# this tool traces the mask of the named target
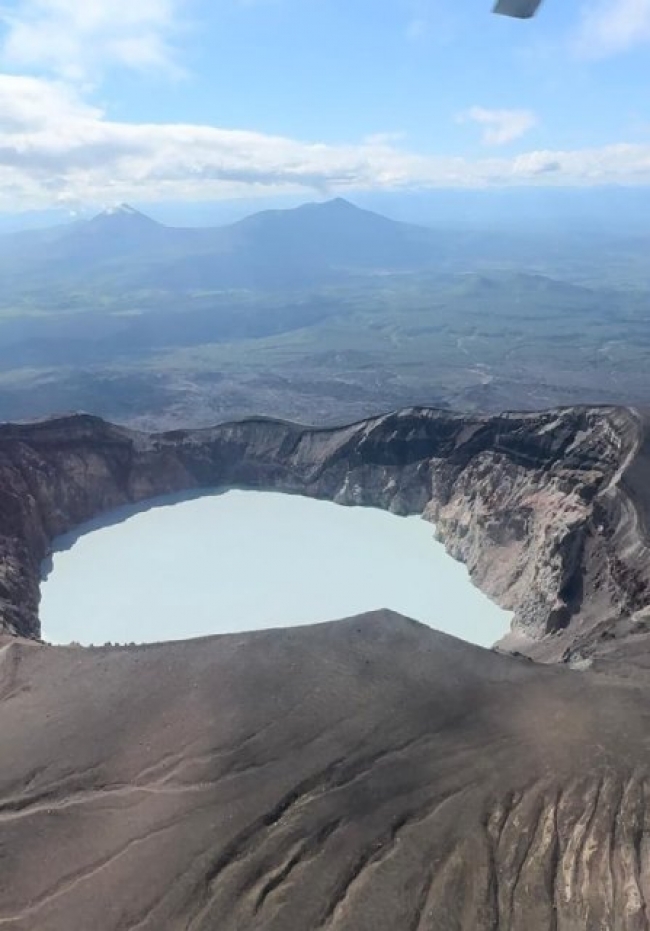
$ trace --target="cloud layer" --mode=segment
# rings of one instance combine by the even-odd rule
[[[109,205],[123,201],[208,199],[290,192],[346,193],[354,190],[538,184],[573,185],[650,182],[650,146],[621,144],[580,151],[532,151],[510,158],[494,155],[474,159],[413,153],[400,133],[377,133],[349,145],[332,145],[210,125],[125,123],[112,120],[102,108],[89,102],[105,74],[112,69],[151,70],[167,76],[181,73],[174,45],[182,20],[197,0],[10,0],[0,11],[4,31],[0,46],[0,66],[15,74],[0,73],[0,211],[55,206]],[[580,42],[591,55],[613,54],[650,35],[650,0],[590,0],[582,17]],[[526,109],[487,109],[474,106],[458,117],[481,128],[483,144],[497,148],[520,139],[538,123],[535,114]],[[409,8],[416,22],[431,5],[414,2]]]
[[[578,51],[587,57],[600,58],[621,53],[633,47],[650,41],[650,0],[593,0],[584,6],[577,42]]]
[[[176,27],[180,0],[59,0],[18,0],[9,12],[0,13],[5,29],[5,33],[0,52],[6,66],[53,74],[69,80],[84,81],[97,79],[103,68],[117,65],[138,70],[156,70],[174,74],[180,70],[171,43]]]
[[[583,151],[535,151],[508,158],[471,159],[430,156],[409,152],[397,135],[373,136],[354,145],[329,145],[253,132],[237,131],[206,125],[178,124],[130,124],[109,120],[100,108],[88,104],[65,84],[32,77],[0,75],[0,209],[10,210],[51,205],[108,204],[128,200],[198,199],[293,191],[342,193],[364,189],[479,186],[538,183],[557,184],[650,183],[650,146],[617,145]]]
[[[537,125],[537,117],[531,111],[522,109],[509,110],[505,109],[492,110],[476,106],[459,115],[459,122],[473,121],[483,128],[482,142],[486,145],[497,146],[510,143],[520,138]]]

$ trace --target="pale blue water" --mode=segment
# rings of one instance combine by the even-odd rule
[[[332,620],[379,608],[389,608],[474,643],[490,646],[509,629],[511,615],[497,607],[472,584],[464,566],[454,561],[434,538],[433,526],[418,517],[401,518],[378,509],[345,507],[301,497],[276,493],[231,490],[186,500],[162,499],[163,504],[129,516],[130,510],[114,516],[122,521],[107,526],[95,521],[82,536],[61,538],[42,588],[41,619],[44,639],[57,643],[151,642]]]

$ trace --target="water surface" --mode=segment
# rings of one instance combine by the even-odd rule
[[[95,522],[58,541],[42,587],[41,619],[44,639],[57,643],[142,643],[272,627],[298,625],[335,619],[386,607],[477,644],[491,645],[508,630],[511,615],[497,607],[472,584],[465,568],[446,554],[443,546],[434,539],[434,527],[418,517],[401,518],[379,509],[350,507],[279,493],[230,490],[187,500],[187,496],[160,499],[144,511],[125,510]]]

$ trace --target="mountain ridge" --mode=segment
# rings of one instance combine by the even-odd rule
[[[263,211],[236,222],[216,227],[183,228],[163,225],[127,205],[103,211],[92,218],[49,230],[8,237],[8,250],[0,264],[0,274],[33,273],[58,281],[74,280],[82,271],[86,282],[101,274],[120,273],[126,287],[273,287],[321,282],[345,276],[350,272],[389,268],[425,268],[434,258],[437,237],[432,231],[389,219],[340,199],[281,210]]]
[[[647,931],[647,791],[648,680],[639,674],[632,683],[595,672],[545,667],[470,646],[387,611],[328,624],[141,647],[57,648],[16,640],[0,649],[0,720],[5,758],[0,776],[0,841],[12,851],[0,878],[0,907],[3,920],[18,931],[69,931],[70,927],[120,931],[171,929],[277,931],[398,931],[417,927],[461,931],[564,931],[600,926],[630,931]]]
[[[650,505],[650,413],[624,408],[573,408],[491,417],[465,416],[420,406],[325,431],[263,418],[147,435],[81,413],[31,424],[0,424],[0,730],[4,746],[0,780],[0,847],[10,852],[0,873],[0,921],[16,931],[59,931],[95,927],[105,931],[241,931],[426,931],[573,931],[584,928],[647,931],[650,896],[650,700],[650,574],[646,534]],[[514,637],[497,651],[480,649],[386,610],[306,627],[137,646],[53,647],[37,641],[40,563],[57,535],[127,501],[145,503],[162,491],[234,484],[312,495],[351,505],[372,505],[431,518],[448,548],[492,597],[517,609]]]
[[[271,419],[236,421],[205,429],[146,435],[82,414],[33,424],[0,426],[0,467],[6,513],[14,516],[3,534],[5,562],[0,614],[8,631],[38,637],[39,567],[55,537],[115,507],[173,492],[234,485],[306,494],[348,504],[374,505],[405,514],[420,514],[433,522],[451,554],[467,565],[474,582],[503,607],[516,612],[512,631],[503,646],[555,661],[583,652],[596,655],[620,644],[635,617],[641,621],[650,607],[650,570],[646,562],[647,544],[642,531],[650,501],[639,478],[650,458],[646,417],[638,412],[621,408],[569,408],[529,414],[463,415],[427,408],[411,408],[336,428],[310,428]],[[86,480],[84,463],[92,461],[91,479]]]

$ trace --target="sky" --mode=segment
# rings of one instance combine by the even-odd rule
[[[0,211],[109,206],[122,202],[194,202],[295,195],[309,199],[363,192],[531,186],[650,185],[650,0],[546,0],[534,20],[520,21],[492,15],[491,0],[220,0],[5,0],[0,4]]]

